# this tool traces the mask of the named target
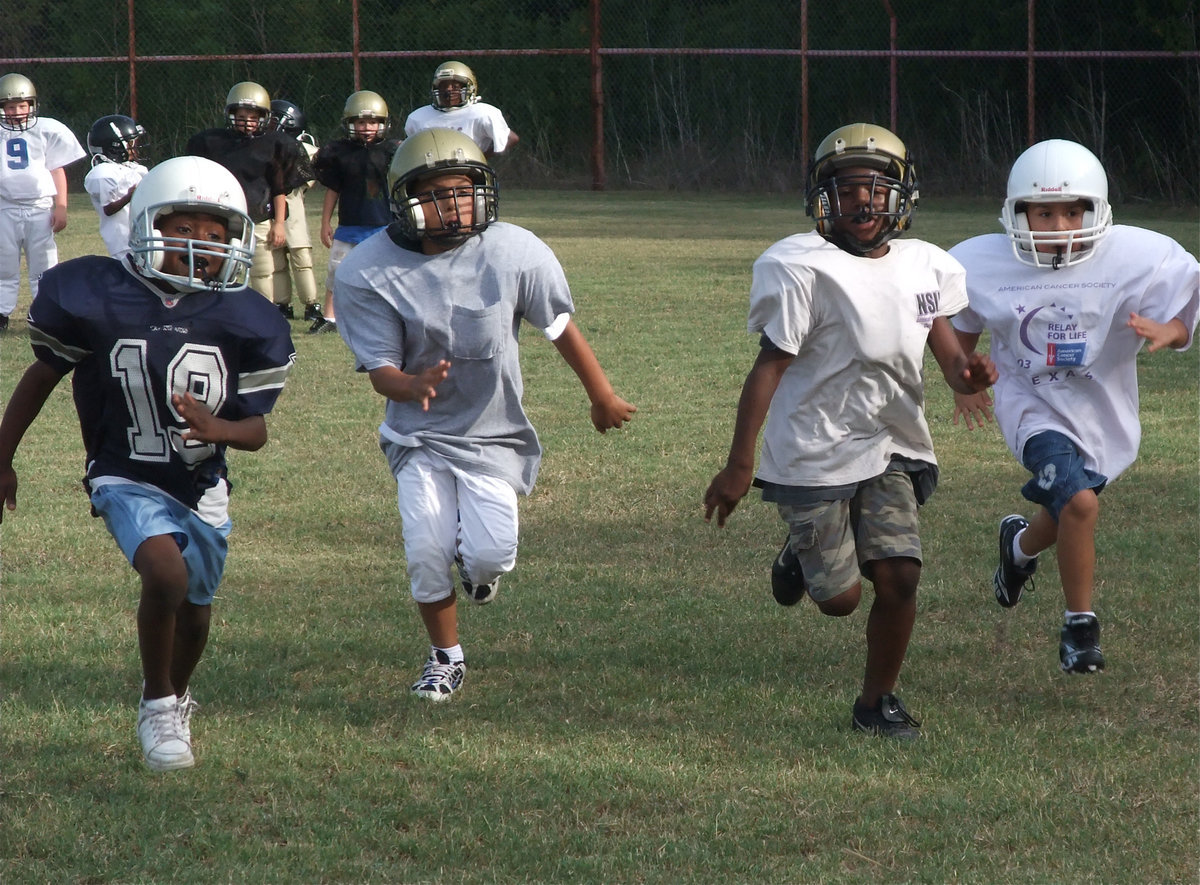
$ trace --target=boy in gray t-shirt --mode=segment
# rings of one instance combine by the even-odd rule
[[[569,317],[574,307],[561,266],[549,248],[530,231],[497,221],[495,176],[473,140],[452,130],[432,129],[404,141],[392,160],[387,182],[395,223],[361,243],[337,268],[334,291],[338,329],[376,391],[387,399],[380,441],[396,480],[411,590],[431,640],[431,653],[412,692],[434,701],[446,700],[461,684],[466,666],[457,631],[456,592],[449,573],[455,564],[465,593],[479,604],[495,597],[499,577],[515,567],[518,535],[517,496],[532,491],[542,453],[537,436],[522,407],[517,335],[521,318],[542,329],[580,379],[590,400],[592,424],[601,432],[622,426],[637,409],[616,394],[586,340]]]

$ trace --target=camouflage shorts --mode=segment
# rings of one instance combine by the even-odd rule
[[[921,561],[917,506],[911,480],[905,472],[892,471],[860,485],[853,498],[806,505],[778,505],[779,513],[789,527],[789,543],[799,560],[812,598],[818,602],[834,598],[854,586],[862,576],[870,578],[870,562],[899,556]]]

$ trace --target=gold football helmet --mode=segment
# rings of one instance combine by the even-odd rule
[[[341,121],[350,138],[358,138],[353,126],[353,120],[367,119],[379,121],[381,125],[377,137],[382,138],[388,129],[389,123],[389,111],[386,102],[378,93],[367,90],[363,90],[351,94],[347,99],[344,106]]]
[[[809,170],[806,183],[806,212],[815,219],[817,232],[843,250],[862,255],[869,253],[909,228],[919,195],[914,165],[902,141],[888,129],[873,124],[855,123],[835,129],[819,144]],[[844,212],[838,202],[839,170],[852,167],[877,170],[870,183],[877,192],[881,188],[887,191],[886,206],[882,212],[858,208]],[[833,222],[840,218],[864,215],[885,217],[891,220],[878,235],[867,243],[835,232]]]
[[[11,101],[27,100],[31,106],[28,114],[22,117],[14,117],[0,116],[0,124],[6,129],[17,131],[25,131],[37,121],[37,101],[36,90],[31,80],[23,75],[15,73],[10,73],[0,77],[0,104]]]
[[[236,84],[231,88],[226,99],[225,106],[228,127],[252,136],[260,135],[268,131],[272,116],[270,95],[264,87],[257,83],[249,81],[244,81]],[[257,124],[252,127],[241,128],[236,124],[235,113],[239,108],[256,110],[261,113]]]
[[[434,128],[422,131],[404,141],[397,150],[390,165],[387,180],[389,197],[393,218],[406,238],[416,240],[424,236],[444,242],[459,243],[482,231],[498,218],[498,198],[496,178],[481,150],[471,138],[455,130]],[[457,220],[446,222],[437,231],[427,230],[423,205],[432,203],[438,206],[439,215],[443,200],[451,200],[460,205],[462,200],[472,200],[471,223],[463,224]],[[471,187],[456,188],[454,194],[436,192],[421,183],[430,177],[445,173],[456,173],[470,177]]]
[[[442,111],[450,111],[473,104],[479,100],[477,79],[471,69],[463,63],[456,61],[446,61],[441,64],[434,73],[432,85],[432,107]]]

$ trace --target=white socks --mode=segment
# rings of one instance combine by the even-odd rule
[[[1036,559],[1036,556],[1029,556],[1024,553],[1020,545],[1020,539],[1026,530],[1023,529],[1014,536],[1012,553],[1015,564],[1019,567],[1023,567],[1027,566]]]

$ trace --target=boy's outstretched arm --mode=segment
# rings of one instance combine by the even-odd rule
[[[205,404],[199,401],[190,393],[171,395],[172,405],[189,427],[182,435],[182,439],[210,444],[223,444],[235,449],[250,451],[256,451],[266,444],[268,433],[265,418],[261,415],[254,415],[235,420],[223,419],[215,416]]]
[[[977,353],[974,348],[980,336],[956,331],[946,317],[935,317],[928,338],[928,345],[941,367],[945,381],[954,392],[956,405],[954,423],[962,413],[969,429],[973,429],[971,423],[972,416],[979,426],[991,418],[987,409],[991,402],[986,390],[998,379],[998,371],[989,356]]]
[[[955,389],[953,392],[955,407],[952,424],[958,425],[960,416],[967,430],[973,430],[977,427],[982,428],[984,423],[992,420],[990,408],[993,402],[990,393],[986,390],[964,394]],[[954,329],[954,334],[960,347],[969,359],[974,354],[981,334]]]
[[[46,363],[39,360],[31,364],[14,389],[0,424],[0,502],[4,503],[0,511],[0,522],[3,517],[3,509],[15,510],[18,479],[12,464],[16,450],[28,429],[63,376]]]
[[[569,320],[563,331],[553,342],[556,348],[581,381],[591,403],[591,419],[595,428],[602,433],[611,428],[619,428],[625,423],[630,421],[637,408],[616,394],[590,346],[573,321]]]
[[[441,359],[437,364],[412,375],[408,374],[393,366],[383,366],[370,370],[368,374],[374,390],[385,398],[398,402],[416,401],[421,403],[423,410],[428,411],[430,399],[437,396],[437,388],[448,375],[452,363]]]
[[[712,480],[704,496],[705,520],[709,522],[715,511],[718,526],[723,527],[727,518],[749,490],[753,477],[757,439],[782,375],[794,359],[793,355],[771,348],[762,348],[744,383],[738,405],[734,434],[726,465]]]
[[[1148,352],[1152,353],[1165,347],[1176,349],[1184,348],[1189,342],[1190,333],[1183,321],[1177,317],[1166,323],[1160,323],[1131,311],[1127,324],[1137,335],[1149,341]]]

